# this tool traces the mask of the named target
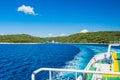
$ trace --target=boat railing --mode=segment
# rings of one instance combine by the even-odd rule
[[[85,68],[85,70],[88,70],[93,63],[94,63],[98,60],[100,60],[104,59],[104,54],[106,53],[101,53],[103,54],[98,54],[93,57]]]
[[[88,70],[91,65],[95,62],[95,57],[93,57],[85,68],[85,70]]]
[[[120,41],[110,41],[110,44],[119,44],[120,46]]]
[[[74,72],[75,74],[75,80],[81,80],[83,79],[78,79],[79,75],[78,77],[78,73],[83,73],[83,74],[87,73],[98,74],[102,75],[103,74],[109,74],[116,75],[120,75],[120,72],[106,72],[94,71],[86,70],[82,70],[68,69],[63,69],[49,68],[42,68],[38,69],[34,71],[33,72],[31,76],[31,80],[36,80],[35,75],[43,71],[48,71],[49,73],[49,79],[46,80],[52,80],[52,72],[56,71],[54,72],[58,71],[59,72]],[[62,80],[61,78],[60,80]],[[68,78],[67,80],[69,80]]]
[[[107,50],[108,54],[112,55],[110,53],[110,51],[112,46],[120,46],[120,41],[110,41],[110,43],[108,47],[108,52]]]

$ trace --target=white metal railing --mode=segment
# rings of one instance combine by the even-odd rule
[[[85,68],[85,70],[88,70],[92,64],[99,60],[105,59],[104,58],[104,54],[106,53],[100,53],[102,54],[98,54],[93,57],[89,62]]]
[[[85,68],[85,70],[88,70],[93,63],[95,62],[94,57],[90,60],[90,61]]]
[[[82,70],[68,69],[63,69],[49,68],[42,68],[38,69],[34,71],[33,72],[31,76],[31,80],[35,80],[35,75],[40,72],[43,71],[49,71],[49,80],[52,80],[52,76],[51,72],[53,71],[66,72],[75,72],[76,78],[76,80],[77,80],[77,73],[87,73],[100,74],[107,74],[120,75],[120,72],[106,72],[94,71],[86,70]]]
[[[120,41],[110,41],[110,44],[120,44]]]
[[[110,53],[110,51],[112,46],[120,46],[120,41],[110,41],[110,44],[108,46],[108,52],[107,50],[108,54],[112,55]]]

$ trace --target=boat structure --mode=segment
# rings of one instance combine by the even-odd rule
[[[47,71],[49,72],[49,76],[48,79],[45,80],[120,80],[120,52],[114,52],[116,51],[112,52],[111,49],[111,47],[116,46],[120,46],[120,42],[113,42],[109,44],[108,47],[108,51],[104,52],[106,53],[101,53],[96,55],[90,60],[88,64],[85,68],[84,70],[68,69],[48,68],[41,68],[34,71],[33,72],[31,76],[31,80],[36,80],[36,75],[41,72],[43,71]],[[73,78],[67,77],[69,78],[65,79],[60,78],[62,79],[59,78],[53,79],[53,72],[71,72],[73,73],[75,77]]]
[[[103,72],[102,74],[98,74],[88,73],[90,74],[86,73],[85,76],[85,80],[120,80],[120,74],[119,76],[120,70],[120,52],[111,52],[111,47],[116,46],[120,46],[120,43],[118,42],[114,42],[110,44],[109,43],[108,49],[109,50],[105,53],[98,54],[93,57],[88,64],[85,69],[87,71],[91,70],[89,71]]]

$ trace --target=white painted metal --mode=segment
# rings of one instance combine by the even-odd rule
[[[75,72],[75,79],[77,79],[77,72]]]
[[[39,69],[34,71],[32,75],[30,76],[32,76],[31,79],[31,80],[35,80],[35,75],[40,72],[43,71],[53,71],[66,72],[72,72],[83,73],[87,73],[100,74],[107,74],[120,75],[120,72],[106,72],[94,71],[86,70],[82,70],[68,69],[63,69],[49,68],[41,68]],[[50,75],[51,77],[51,74]],[[49,77],[49,79],[50,79],[50,78]]]
[[[112,46],[111,43],[108,47],[108,54],[110,54],[111,46]]]
[[[35,74],[32,74],[31,76],[31,80],[35,80]]]
[[[52,73],[50,69],[49,74],[49,80],[52,80]]]
[[[112,46],[120,46],[120,41],[116,41],[114,42],[110,42],[112,43],[108,45],[108,50],[106,55],[108,58],[111,54],[111,50],[110,52]]]

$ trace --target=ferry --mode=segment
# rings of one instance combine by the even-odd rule
[[[41,68],[34,71],[33,72],[31,75],[31,80],[36,80],[36,74],[37,74],[43,71],[47,71],[49,72],[49,76],[48,79],[45,80],[120,80],[120,52],[112,52],[111,49],[112,46],[120,46],[120,41],[116,41],[118,42],[111,42],[108,46],[108,51],[104,52],[106,53],[101,53],[96,55],[90,60],[88,64],[84,70],[68,69],[48,68]],[[55,71],[60,72],[70,72],[74,73],[75,79],[70,79],[69,77],[66,79],[61,79],[63,78],[59,79],[53,79],[52,71],[53,72],[57,72]],[[81,74],[82,72],[82,76]]]

